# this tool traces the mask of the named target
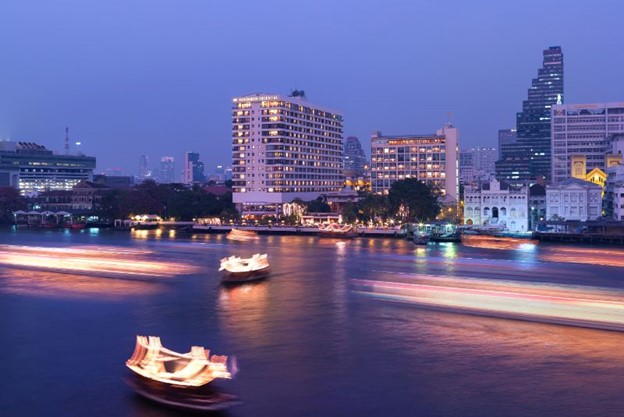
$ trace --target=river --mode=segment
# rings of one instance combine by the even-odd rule
[[[587,323],[624,320],[620,307],[624,300],[624,249],[546,246],[522,250],[476,249],[453,244],[430,244],[421,248],[402,240],[357,238],[338,245],[336,240],[302,236],[262,236],[257,242],[231,242],[222,235],[193,235],[151,231],[125,232],[93,229],[81,231],[0,231],[0,335],[3,364],[0,382],[0,413],[4,416],[131,416],[160,417],[185,415],[140,399],[124,384],[125,362],[133,352],[136,335],[159,335],[166,347],[185,352],[193,345],[203,345],[214,353],[235,356],[239,371],[233,380],[220,382],[221,387],[239,396],[243,403],[217,415],[226,416],[362,416],[624,416],[624,332],[587,328]],[[247,256],[268,252],[272,273],[267,281],[230,288],[221,286],[218,273],[219,259],[232,254]],[[550,314],[561,314],[564,319],[548,319]]]

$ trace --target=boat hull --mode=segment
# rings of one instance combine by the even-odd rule
[[[251,271],[237,272],[224,271],[222,282],[225,284],[232,284],[243,283],[262,280],[267,278],[270,272],[270,268],[266,267],[258,270]]]
[[[133,373],[125,379],[125,382],[139,395],[149,400],[162,405],[180,410],[201,412],[222,410],[241,403],[237,397],[233,395],[219,390],[212,386],[211,384],[199,387],[178,387],[147,379]]]

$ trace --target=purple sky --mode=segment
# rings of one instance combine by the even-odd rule
[[[497,129],[514,127],[516,114],[541,61],[543,48],[561,44],[565,57],[565,102],[624,101],[622,38],[621,30],[624,2],[614,1],[458,1],[273,0],[1,0],[0,9],[0,139],[33,141],[59,152],[63,150],[65,125],[69,125],[72,143],[80,139],[83,153],[97,157],[97,173],[118,166],[127,174],[137,174],[139,154],[147,154],[153,167],[163,154],[175,156],[178,172],[183,151],[199,151],[210,172],[217,163],[230,164],[230,98],[258,91],[285,94],[294,88],[304,89],[310,101],[343,111],[345,134],[358,136],[369,153],[370,132],[377,129],[389,134],[434,132],[452,111],[452,121],[460,130],[462,146],[496,146]]]

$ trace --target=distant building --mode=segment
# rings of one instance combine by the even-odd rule
[[[92,180],[97,158],[79,155],[56,154],[42,146],[31,142],[0,141],[0,186],[11,186],[17,188],[22,195],[52,190],[70,190],[82,180]]]
[[[593,220],[601,216],[602,203],[601,196],[603,188],[596,184],[575,178],[569,178],[556,184],[546,186],[547,220],[578,220],[580,221]]]
[[[159,179],[161,183],[175,183],[175,161],[174,157],[170,156],[161,156],[160,162]]]
[[[470,184],[479,182],[481,180],[488,180],[495,175],[495,165],[498,155],[496,148],[483,148],[477,147],[475,148],[467,148],[461,150],[459,158],[459,170],[460,182],[463,184]]]
[[[73,213],[92,213],[101,207],[102,192],[109,189],[104,185],[89,181],[83,180],[74,186],[72,190],[71,202]]]
[[[344,145],[343,166],[343,174],[345,178],[356,178],[363,177],[365,173],[365,167],[367,164],[366,156],[358,138],[354,136],[351,136],[346,138]]]
[[[607,177],[603,201],[603,205],[605,217],[620,220],[624,220],[624,165],[616,165],[607,169]]]
[[[225,168],[221,165],[217,165],[213,172],[208,179],[209,181],[213,181],[217,184],[223,184],[225,181]]]
[[[234,98],[232,104],[232,127],[233,201],[243,215],[281,214],[281,205],[297,198],[307,201],[315,199],[324,193],[338,191],[342,188],[342,160],[343,146],[342,115],[335,111],[308,102],[303,91],[296,90],[288,97],[271,94],[255,94]]]
[[[583,175],[596,168],[600,169],[604,173],[609,165],[609,159],[613,165],[613,156],[622,151],[618,135],[624,133],[624,102],[617,103],[603,103],[556,105],[552,106],[552,178],[554,183],[560,182],[570,177],[573,156],[582,155],[585,159],[585,171]]]
[[[516,129],[500,129],[498,132],[498,160],[502,159],[502,154],[501,150],[503,146],[507,146],[507,145],[516,143],[517,139],[517,133]]]
[[[151,173],[149,169],[149,159],[147,155],[140,155],[139,160],[139,166],[138,177],[142,180],[146,179],[150,177],[151,177]]]
[[[543,51],[543,65],[538,71],[538,76],[532,80],[527,100],[523,101],[522,111],[516,114],[517,142],[501,146],[501,159],[496,164],[496,178],[513,184],[527,184],[534,183],[536,178],[542,176],[550,182],[551,172],[551,106],[562,103],[564,90],[563,73],[563,54],[560,46],[554,46]]]
[[[497,228],[515,233],[529,232],[529,222],[528,209],[529,193],[527,187],[515,188],[493,179],[489,182],[483,184],[478,187],[466,189],[464,197],[464,224],[492,228]]]
[[[199,153],[195,152],[186,152],[184,155],[183,178],[183,183],[189,185],[196,183],[200,183],[205,182],[205,177],[204,164],[199,159]]]
[[[445,196],[448,203],[457,202],[459,191],[458,171],[459,161],[459,136],[458,129],[447,123],[434,134],[418,135],[405,135],[385,136],[378,132],[374,132],[371,139],[371,176],[372,192],[377,193],[388,193],[392,184],[396,181],[408,178],[416,178],[435,187]]]

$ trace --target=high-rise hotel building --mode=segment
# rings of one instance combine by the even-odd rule
[[[617,134],[624,133],[624,102],[617,103],[605,103],[554,105],[552,109],[552,153],[553,157],[552,172],[553,183],[557,183],[565,180],[571,176],[571,161],[574,156],[581,155],[585,157],[585,164],[584,171],[590,171],[596,167],[604,171],[609,167],[607,161],[610,155],[616,155],[622,152],[618,147]]]
[[[289,97],[267,94],[255,94],[234,98],[232,108],[232,125],[233,201],[242,214],[258,215],[279,213],[282,204],[291,202],[295,197],[309,202],[324,193],[340,191],[342,187],[343,122],[342,115],[326,108],[308,103],[303,92],[295,90]]]
[[[380,132],[374,132],[371,139],[371,173],[372,191],[376,193],[387,193],[395,181],[407,178],[417,178],[439,189],[446,196],[445,203],[457,202],[459,191],[458,171],[459,167],[459,137],[457,129],[448,123],[434,134],[418,135],[383,136]]]

